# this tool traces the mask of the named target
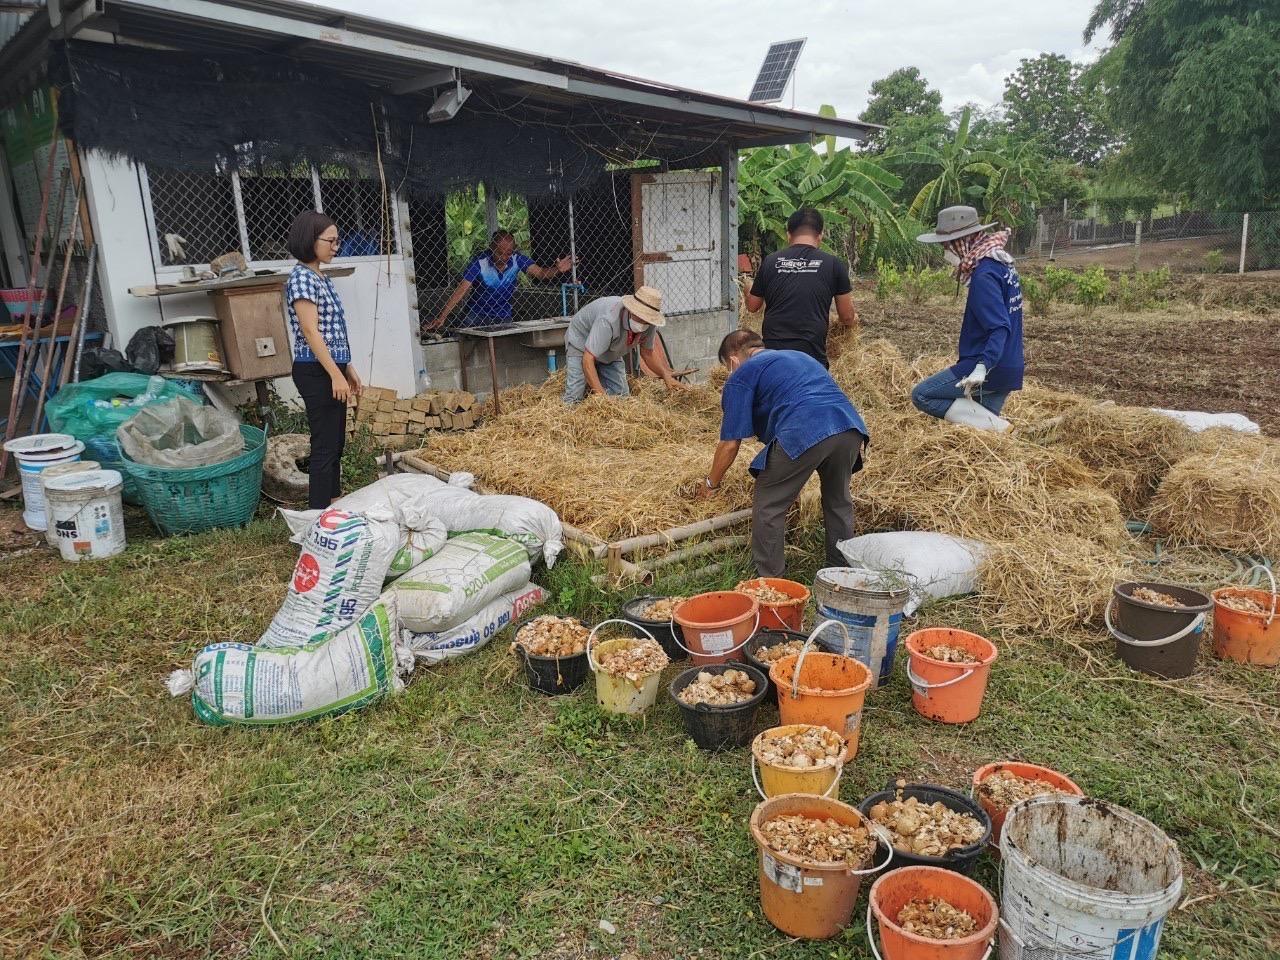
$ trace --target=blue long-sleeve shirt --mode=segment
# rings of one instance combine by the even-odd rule
[[[954,376],[963,377],[969,374],[980,361],[989,373],[983,389],[994,394],[1008,392],[1022,388],[1024,367],[1023,338],[1023,298],[1019,276],[1013,266],[990,258],[983,258],[976,266],[971,279],[958,345],[959,362],[950,369]]]

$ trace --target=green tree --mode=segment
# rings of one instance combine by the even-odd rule
[[[930,88],[917,67],[911,66],[898,69],[871,83],[869,103],[858,117],[860,121],[892,127],[906,117],[926,117],[940,114],[941,92]],[[866,143],[871,150],[880,150],[885,147],[885,134],[875,134]]]
[[[1083,82],[1083,67],[1058,54],[1044,53],[1035,58],[1022,60],[1017,70],[1006,79],[1003,102],[1009,132],[1021,139],[1038,139],[1045,153],[1051,157],[1086,164],[1096,164],[1112,146],[1113,136],[1108,128],[1102,90],[1095,84]]]
[[[1108,86],[1111,112],[1128,140],[1127,159],[1133,172],[1171,192],[1183,192],[1201,204],[1236,210],[1273,206],[1280,201],[1280,48],[1280,5],[1252,0],[1104,0],[1097,5],[1086,29],[1087,40],[1106,27],[1116,44],[1105,56],[1113,80]]]

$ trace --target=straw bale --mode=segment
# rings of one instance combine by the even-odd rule
[[[1188,457],[1170,469],[1151,504],[1150,519],[1154,529],[1177,542],[1199,544],[1272,558],[1280,558],[1280,444],[1265,440],[1236,442],[1211,454]]]
[[[1062,630],[1070,625],[1099,620],[1113,586],[1122,575],[1123,565],[1117,554],[1094,541],[1080,537],[1055,533],[1025,536],[1017,541],[993,545],[980,569],[979,615],[989,628],[1018,632]]]

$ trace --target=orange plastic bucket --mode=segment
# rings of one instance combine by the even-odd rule
[[[996,646],[984,637],[965,631],[947,628],[929,628],[913,632],[905,641],[909,653],[908,674],[913,690],[912,703],[917,712],[930,719],[951,724],[968,723],[979,715],[991,668],[998,655]],[[942,644],[960,648],[979,658],[980,662],[975,664],[950,663],[928,657],[924,651]]]
[[[1213,651],[1217,657],[1242,663],[1269,666],[1280,664],[1280,617],[1277,613],[1277,595],[1271,591],[1245,587],[1224,587],[1213,592]],[[1222,604],[1223,598],[1245,598],[1253,600],[1262,606],[1265,612],[1253,613],[1233,609]]]
[[[866,820],[857,809],[835,800],[804,794],[785,794],[758,803],[750,819],[750,830],[759,850],[759,882],[762,912],[770,923],[786,935],[807,939],[828,939],[850,925],[863,877],[883,869],[892,855],[892,849],[882,838],[880,847],[888,847],[888,856],[880,863],[855,871],[843,866],[817,866],[768,848],[760,826],[779,816],[803,816],[818,819],[831,819],[843,824],[866,827],[878,836],[881,832]]]
[[[760,610],[758,602],[748,595],[731,591],[716,591],[693,596],[676,605],[673,612],[673,620],[682,628],[683,640],[680,645],[690,656],[695,665],[715,664],[745,659],[743,648],[759,626]]]
[[[846,765],[856,755],[860,741],[862,711],[866,693],[873,680],[870,670],[859,661],[843,655],[811,651],[812,634],[800,654],[782,657],[771,665],[769,674],[777,690],[780,722],[784,725],[809,724],[825,726],[846,739],[846,748],[841,758]],[[815,635],[833,621],[826,621],[815,630]]]
[[[1045,781],[1064,793],[1075,796],[1084,796],[1083,790],[1068,777],[1049,768],[1022,762],[1006,761],[987,764],[973,773],[971,795],[983,808],[991,818],[992,824],[990,844],[998,852],[1002,829],[1008,808],[997,805],[982,795],[977,788],[983,781],[997,772],[1007,772],[1023,778]]]
[[[780,629],[798,631],[803,629],[804,612],[811,595],[809,588],[795,581],[779,578],[760,577],[739,583],[734,590],[741,592],[746,588],[767,586],[786,594],[790,599],[782,602],[770,603],[759,601],[761,615],[760,630]]]
[[[867,931],[868,941],[877,960],[981,960],[991,953],[993,939],[999,920],[999,913],[994,899],[982,886],[965,876],[942,868],[927,866],[906,866],[879,877],[871,887],[867,915]],[[897,917],[905,905],[915,899],[940,899],[970,914],[979,923],[979,929],[969,936],[953,940],[932,940],[904,930],[897,924]],[[872,926],[873,914],[877,922],[883,954],[877,948]]]

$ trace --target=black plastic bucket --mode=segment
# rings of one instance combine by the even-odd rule
[[[1124,582],[1115,586],[1107,612],[1107,626],[1115,640],[1117,656],[1135,670],[1166,679],[1180,679],[1191,675],[1195,668],[1208,615],[1213,606],[1212,599],[1204,593],[1187,587],[1155,582]],[[1145,587],[1167,595],[1180,602],[1178,607],[1161,606],[1133,598],[1132,591]]]
[[[676,662],[688,658],[688,653],[677,643],[677,639],[683,639],[678,634],[679,626],[671,620],[651,620],[642,616],[641,612],[653,602],[671,598],[649,595],[634,598],[624,603],[621,608],[620,617],[642,626],[650,632],[659,643],[671,661]]]
[[[757,650],[789,641],[796,640],[803,642],[807,639],[808,634],[786,630],[775,629],[773,630],[761,630],[750,639],[744,648],[744,652],[747,662],[762,672],[767,679],[769,675],[769,665],[758,659],[755,654]],[[768,688],[767,697],[768,702],[777,704],[777,692],[771,680],[766,680]]]
[[[530,655],[521,646],[516,649],[522,661],[526,680],[533,690],[548,695],[557,695],[572,692],[586,680],[590,673],[588,658],[586,652],[565,657],[546,657]]]
[[[971,816],[984,826],[983,836],[972,845],[956,849],[941,857],[936,857],[902,852],[895,847],[887,871],[906,866],[919,865],[945,868],[966,875],[970,874],[987,844],[992,832],[992,822],[990,817],[977,801],[948,788],[926,783],[908,784],[899,791],[894,780],[886,789],[867,798],[857,808],[870,821],[870,809],[880,802],[892,802],[901,793],[903,799],[914,797],[922,804],[942,803],[951,810]]]
[[[754,736],[755,716],[768,691],[768,679],[758,668],[742,662],[732,662],[725,664],[711,664],[688,669],[677,676],[670,685],[669,692],[681,713],[686,732],[701,749],[710,751],[749,746]],[[679,693],[702,672],[720,674],[732,669],[737,669],[748,674],[757,686],[757,691],[749,700],[729,706],[688,705],[679,699]]]

